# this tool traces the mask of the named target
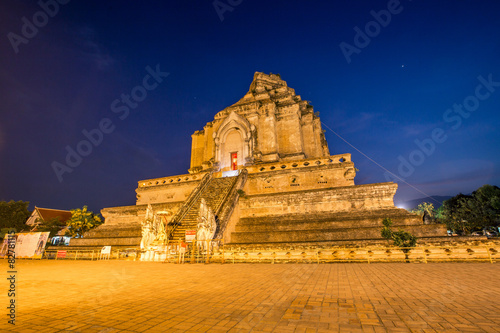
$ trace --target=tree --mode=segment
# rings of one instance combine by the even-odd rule
[[[466,235],[476,230],[480,230],[489,227],[497,226],[500,221],[500,187],[489,185],[484,185],[475,191],[470,195],[466,195],[460,194],[444,202],[442,208],[442,218],[449,229]]]
[[[72,215],[71,219],[66,222],[66,224],[69,228],[66,234],[73,237],[82,237],[84,233],[102,224],[103,223],[102,219],[98,214],[96,215],[91,211],[87,210],[87,206],[83,206],[83,209],[75,209],[71,210]]]
[[[436,215],[436,211],[433,204],[432,203],[424,202],[420,204],[419,204],[416,209],[412,210],[412,213],[415,213],[422,216],[426,213],[433,217]]]
[[[31,214],[32,213],[28,210],[29,202],[19,201],[14,201],[12,200],[8,202],[4,201],[0,201],[0,229],[6,229],[4,228],[15,229],[17,233],[28,228],[25,223]]]
[[[384,218],[382,222],[384,226],[381,232],[382,237],[388,240],[392,240],[395,245],[401,248],[401,249],[405,255],[406,262],[409,262],[409,256],[410,248],[415,247],[417,243],[417,238],[413,235],[405,231],[401,230],[395,232],[390,229],[393,223],[390,218]]]
[[[430,223],[437,217],[437,212],[432,203],[424,202],[420,204],[419,204],[416,209],[412,210],[411,212],[416,214],[422,216],[423,221],[425,224]]]

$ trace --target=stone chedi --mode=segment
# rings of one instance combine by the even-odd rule
[[[356,170],[349,154],[331,155],[324,135],[319,117],[308,101],[304,101],[277,75],[256,72],[247,93],[236,103],[217,113],[213,120],[192,135],[191,165],[188,174],[138,181],[136,205],[102,209],[106,223],[81,238],[72,240],[72,246],[88,247],[108,245],[126,247],[139,247],[146,213],[150,216],[156,212],[171,212],[162,216],[165,226],[166,239],[171,242],[183,240],[187,230],[233,244],[304,244],[311,245],[356,244],[381,241],[381,219],[391,217],[395,225],[422,238],[446,236],[445,226],[437,224],[423,224],[420,217],[394,207],[393,199],[398,185],[392,182],[363,185],[355,185]]]

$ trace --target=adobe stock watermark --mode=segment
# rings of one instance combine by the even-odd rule
[[[34,13],[31,20],[24,16],[21,18],[22,24],[19,35],[13,32],[8,32],[7,37],[15,53],[19,53],[19,46],[22,44],[26,44],[38,34],[40,28],[42,28],[47,25],[49,18],[53,18],[59,13],[60,5],[64,5],[70,2],[70,0],[39,0],[37,3],[41,10]]]
[[[375,19],[366,23],[364,27],[364,31],[357,26],[354,27],[355,34],[353,40],[353,45],[342,41],[339,46],[348,64],[352,62],[351,58],[353,54],[358,54],[371,43],[371,39],[377,37],[381,32],[382,28],[386,27],[390,24],[393,15],[400,14],[403,10],[403,6],[401,5],[399,0],[389,0],[387,4],[387,9],[383,9],[377,12],[373,10],[370,11],[371,16]]]
[[[85,138],[80,141],[73,147],[67,145],[65,149],[67,153],[64,162],[52,161],[51,166],[59,182],[63,182],[63,175],[71,172],[82,163],[83,159],[91,154],[94,148],[98,146],[103,142],[105,134],[110,134],[115,130],[116,126],[110,118],[105,117],[101,119],[95,128],[89,130],[83,129],[81,133]],[[157,64],[155,70],[148,65],[145,69],[147,73],[142,80],[142,84],[136,86],[132,88],[130,94],[122,94],[110,104],[110,108],[111,112],[117,115],[120,120],[124,120],[130,115],[130,109],[136,109],[139,105],[139,103],[145,100],[149,92],[157,88],[170,73],[160,71],[160,65]]]
[[[239,6],[243,1],[244,0],[214,0],[212,4],[221,22],[225,21],[224,20],[224,13],[227,12],[231,12],[233,11],[235,7]]]
[[[500,81],[493,81],[492,74],[488,74],[487,79],[481,75],[476,78],[479,82],[475,89],[474,93],[464,98],[462,104],[453,104],[452,108],[446,109],[442,116],[444,122],[451,125],[451,130],[456,130],[460,128],[464,119],[468,119],[472,113],[478,109],[481,101],[488,99],[498,86],[500,88]],[[449,137],[442,128],[434,128],[431,133],[430,137],[422,140],[415,139],[414,142],[417,148],[410,152],[407,158],[401,155],[397,156],[400,163],[397,170],[399,179],[389,172],[384,173],[386,180],[396,182],[410,176],[415,172],[415,168],[423,164],[427,158],[431,156],[436,150],[437,144],[443,144]]]

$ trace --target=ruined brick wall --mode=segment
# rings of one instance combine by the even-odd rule
[[[393,183],[380,183],[374,184],[309,190],[255,195],[249,196],[240,201],[240,218],[251,217],[280,215],[293,214],[310,214],[313,219],[315,214],[327,212],[331,213],[344,212],[368,211],[376,209],[389,209],[394,208],[393,198],[397,188],[397,184]]]

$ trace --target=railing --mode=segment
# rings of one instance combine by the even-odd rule
[[[230,218],[239,197],[238,190],[242,189],[248,177],[248,171],[245,169],[243,169],[238,176],[233,185],[231,189],[218,208],[216,214],[218,218],[217,224],[218,226],[215,237],[218,238],[222,238],[222,230],[225,230],[227,223]]]
[[[205,175],[200,183],[191,193],[183,205],[179,210],[172,218],[168,225],[171,225],[172,227],[167,236],[167,240],[171,238],[174,232],[184,217],[189,211],[204,190],[208,185],[212,179],[213,171]]]
[[[134,260],[140,255],[140,250],[134,248],[128,249],[121,249],[113,250],[108,254],[101,254],[101,250],[70,250],[62,248],[59,250],[45,250],[42,259],[65,260],[94,260],[117,259]]]

